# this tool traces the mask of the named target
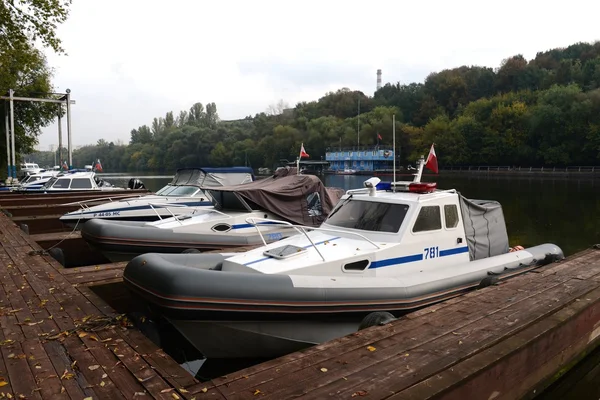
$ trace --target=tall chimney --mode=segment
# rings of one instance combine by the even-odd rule
[[[377,71],[377,90],[379,90],[381,88],[382,84],[381,75],[382,77],[382,71],[383,70],[379,69]]]

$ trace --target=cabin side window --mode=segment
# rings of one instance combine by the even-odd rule
[[[86,178],[75,178],[77,179],[73,179],[71,186],[72,189],[91,189],[92,185],[90,179]]]
[[[67,178],[62,178],[64,179],[59,179],[54,183],[53,188],[68,189],[70,185],[71,179]]]
[[[455,204],[452,204],[448,205],[444,205],[445,227],[448,229],[456,228],[459,222],[457,206]]]
[[[413,233],[428,231],[438,230],[442,228],[441,219],[441,212],[439,206],[422,206],[413,228]]]

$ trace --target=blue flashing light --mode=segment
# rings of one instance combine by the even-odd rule
[[[391,182],[381,182],[376,185],[376,190],[391,190]]]

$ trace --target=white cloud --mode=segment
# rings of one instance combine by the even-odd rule
[[[58,30],[69,56],[48,55],[49,64],[56,69],[55,83],[59,92],[70,88],[77,103],[73,108],[73,139],[75,144],[93,143],[100,138],[128,141],[130,130],[170,111],[186,110],[195,102],[216,102],[221,119],[240,118],[260,112],[281,98],[292,105],[301,100],[315,100],[331,90],[347,87],[371,94],[375,88],[376,70],[382,68],[384,82],[403,82],[422,81],[430,72],[465,64],[497,67],[504,58],[520,53],[530,60],[537,52],[578,42],[600,39],[595,20],[600,7],[597,3],[574,0],[567,4],[549,1],[523,1],[485,2],[468,0],[407,2],[399,1],[319,1],[287,2],[262,0],[209,2],[190,0],[86,0],[73,3],[70,19]],[[40,138],[41,149],[57,143],[56,126],[50,126]]]

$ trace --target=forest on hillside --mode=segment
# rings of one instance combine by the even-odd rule
[[[95,145],[84,146],[74,151],[74,165],[81,166],[100,158],[105,172],[145,170],[171,172],[178,167],[250,165],[255,168],[276,166],[280,159],[295,160],[302,142],[313,160],[323,159],[327,148],[357,146],[357,108],[360,100],[360,145],[375,145],[379,133],[383,139],[380,143],[391,145],[394,128],[400,153],[400,164],[412,163],[420,155],[426,153],[430,144],[434,142],[441,166],[473,165],[558,166],[581,165],[598,165],[600,158],[600,42],[575,44],[568,47],[540,52],[530,61],[519,55],[504,59],[499,67],[463,66],[432,73],[421,83],[387,84],[370,96],[345,88],[329,93],[315,101],[299,103],[290,110],[281,103],[265,112],[234,121],[220,121],[215,103],[206,104],[196,103],[189,109],[178,113],[168,112],[150,123],[131,130],[129,144],[117,144],[100,139]],[[53,165],[54,153],[41,152],[27,156],[45,165]],[[396,126],[392,129],[392,117],[395,113]]]

